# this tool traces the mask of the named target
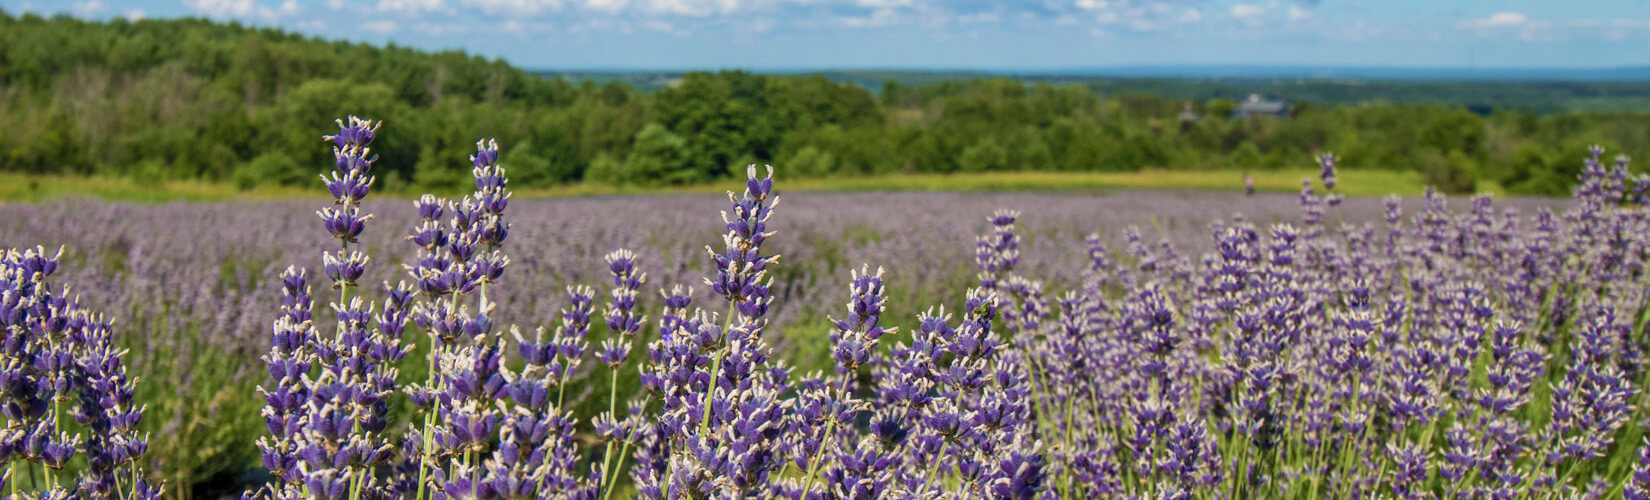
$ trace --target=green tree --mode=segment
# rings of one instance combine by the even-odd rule
[[[658,123],[649,123],[637,135],[633,147],[625,160],[620,182],[644,185],[683,184],[709,180],[707,173],[691,166],[688,142]]]
[[[235,171],[235,182],[238,187],[248,188],[255,184],[306,185],[314,180],[311,169],[303,168],[289,155],[280,151],[271,151],[260,155]]]
[[[431,146],[426,146],[420,153],[413,178],[413,183],[418,189],[439,194],[453,194],[462,192],[466,185],[466,179],[469,175],[468,171],[455,162],[443,160],[442,156]]]
[[[680,84],[660,93],[655,97],[652,115],[657,123],[681,138],[689,154],[683,163],[673,167],[686,171],[675,174],[676,179],[708,179],[726,172],[743,157],[753,156],[760,161],[770,161],[777,137],[767,123],[762,102],[757,99],[765,85],[765,77],[739,72],[691,73],[683,76]]]
[[[999,171],[1008,169],[1010,160],[1009,152],[994,139],[987,137],[974,145],[964,149],[957,162],[963,172],[972,172]]]
[[[1439,114],[1429,121],[1421,133],[1419,140],[1421,145],[1442,153],[1454,152],[1458,151],[1467,156],[1476,158],[1484,153],[1485,127],[1483,120],[1477,116],[1464,110],[1457,110]]]
[[[836,161],[832,154],[821,150],[813,146],[805,146],[780,165],[784,172],[788,172],[807,177],[824,177],[836,173]]]
[[[1425,183],[1445,193],[1452,194],[1470,194],[1476,190],[1475,168],[1472,159],[1460,151],[1452,151],[1446,154],[1427,152],[1422,155],[1422,176]]]
[[[1252,143],[1245,142],[1238,147],[1228,158],[1229,166],[1245,171],[1245,172],[1258,169],[1263,166],[1263,156],[1257,147]]]
[[[603,151],[595,158],[586,171],[584,178],[587,182],[616,186],[624,183],[624,164],[612,155]]]
[[[548,187],[571,179],[577,172],[577,165],[539,155],[528,141],[520,141],[501,156],[501,164],[506,167],[513,184],[535,187]]]

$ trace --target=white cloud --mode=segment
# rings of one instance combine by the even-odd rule
[[[1531,19],[1523,13],[1507,11],[1495,13],[1485,18],[1470,19],[1462,23],[1463,27],[1473,31],[1481,36],[1492,37],[1510,35],[1524,41],[1552,41],[1565,37],[1563,30],[1554,27],[1554,23],[1544,20]],[[1610,35],[1605,33],[1606,38]]]
[[[563,0],[463,0],[464,5],[481,11],[486,14],[507,16],[512,18],[535,16],[547,11],[560,11],[564,5]]]
[[[1288,19],[1291,21],[1299,21],[1308,19],[1312,17],[1311,11],[1298,5],[1291,5],[1288,11]]]
[[[755,33],[766,33],[771,31],[777,27],[778,23],[775,19],[767,17],[759,17],[745,24],[745,28],[748,32]]]
[[[1180,7],[1186,1],[1166,0],[1075,0],[1071,5],[1084,12],[1093,23],[1107,26],[1114,25],[1122,26],[1137,32],[1145,32],[1176,29],[1203,21],[1202,11],[1192,7]],[[1097,36],[1109,36],[1110,32],[1102,28],[1092,28],[1091,33]]]
[[[1001,21],[1001,16],[996,12],[983,12],[979,13],[963,15],[956,18],[956,22],[960,24],[971,24],[994,23]]]
[[[420,22],[413,26],[414,31],[420,34],[432,36],[440,36],[469,33],[471,29],[472,25],[463,23],[446,23]],[[511,24],[520,24],[516,21],[512,20],[505,23],[506,31]]]
[[[1253,26],[1261,24],[1270,9],[1268,6],[1259,4],[1246,4],[1240,3],[1232,6],[1229,10],[1229,14],[1239,22]]]
[[[1495,13],[1486,18],[1470,20],[1466,23],[1470,26],[1478,28],[1492,28],[1513,27],[1526,25],[1530,21],[1524,13],[1506,11]]]
[[[878,9],[867,15],[863,16],[844,16],[839,19],[840,23],[846,26],[859,28],[876,27],[881,27],[895,24],[902,19],[895,10],[891,8]]]
[[[643,29],[680,36],[690,36],[693,32],[681,28],[670,22],[661,20],[642,21],[641,26]]]
[[[72,11],[76,16],[83,17],[91,17],[102,13],[108,6],[101,1],[97,0],[89,0],[74,4]]]
[[[616,12],[625,8],[628,4],[628,0],[586,0],[585,5],[588,9],[604,12]]]
[[[740,0],[646,0],[643,7],[649,13],[687,16],[696,17],[703,17],[715,14],[733,12],[741,7]]]
[[[129,9],[123,13],[123,17],[130,21],[137,21],[145,19],[147,15],[145,11],[141,9]]]
[[[382,34],[389,34],[397,31],[399,26],[395,21],[387,20],[378,20],[361,23],[358,27],[362,30]]]
[[[446,4],[445,0],[378,0],[377,11],[413,15],[427,13],[440,13],[451,14],[455,11]]]
[[[282,18],[294,16],[302,10],[295,0],[286,0],[275,7],[270,7],[257,0],[184,0],[185,6],[208,17],[221,18],[253,19],[271,21]]]

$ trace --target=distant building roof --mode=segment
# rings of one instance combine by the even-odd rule
[[[1260,115],[1286,116],[1289,108],[1288,102],[1263,100],[1258,94],[1252,94],[1248,99],[1233,110],[1233,118],[1243,118]]]
[[[1183,122],[1187,122],[1198,121],[1201,117],[1193,111],[1192,103],[1188,101],[1183,106],[1178,115],[1178,119]]]

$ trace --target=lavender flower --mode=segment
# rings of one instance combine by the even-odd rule
[[[50,254],[40,246],[30,249],[8,249],[0,254],[0,372],[0,414],[9,422],[0,435],[0,461],[7,469],[0,477],[0,484],[17,496],[21,484],[12,474],[19,461],[30,471],[35,463],[43,468],[44,484],[39,484],[31,477],[28,486],[42,498],[160,498],[162,489],[142,476],[140,461],[148,449],[147,439],[135,429],[143,417],[143,408],[135,402],[135,383],[128,378],[122,358],[127,352],[114,347],[110,320],[83,307],[78,298],[70,297],[68,287],[53,292],[47,280],[58,271],[63,250]],[[85,435],[67,433],[57,426],[65,412],[83,426]],[[76,477],[56,477],[78,455],[86,458]],[[73,402],[73,407],[63,408],[63,402]]]

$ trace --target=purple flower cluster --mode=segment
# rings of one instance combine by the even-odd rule
[[[0,414],[6,421],[0,436],[0,486],[13,498],[160,499],[162,488],[146,477],[140,462],[148,448],[148,438],[137,431],[145,408],[135,400],[136,382],[128,376],[122,358],[127,352],[114,346],[111,319],[85,308],[66,286],[54,292],[48,279],[57,272],[64,252],[37,247],[30,249],[8,249],[0,253]],[[63,428],[69,417],[80,427]]]

